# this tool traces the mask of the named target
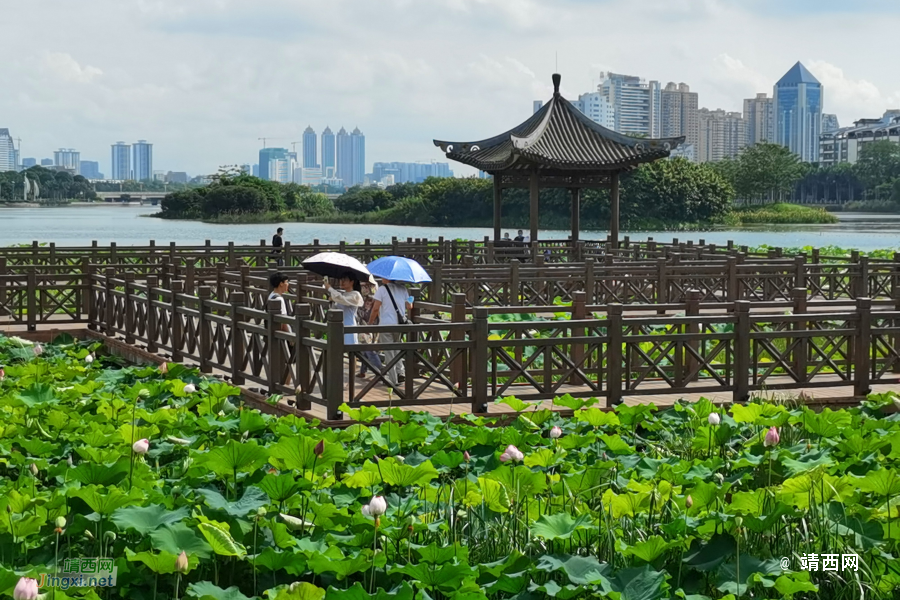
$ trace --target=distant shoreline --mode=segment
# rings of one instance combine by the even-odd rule
[[[20,202],[8,203],[0,203],[0,209],[6,208],[10,209],[21,208],[47,208],[86,207],[114,206],[137,207],[153,207],[153,204],[142,204],[139,202],[105,202],[101,201],[93,202],[79,202],[81,201],[61,204],[44,205],[44,204]]]

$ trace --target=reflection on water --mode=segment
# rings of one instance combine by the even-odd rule
[[[207,238],[216,245],[232,241],[238,244],[259,244],[262,239],[269,241],[276,225],[218,225],[184,221],[168,221],[142,217],[159,209],[152,207],[100,205],[80,207],[0,209],[0,246],[38,241],[55,243],[60,246],[90,245],[93,239],[104,246],[113,241],[122,246],[145,245],[152,239],[160,246],[172,241],[186,245],[202,245]],[[900,215],[854,214],[839,214],[840,223],[824,225],[751,226],[739,229],[698,232],[650,232],[624,233],[637,241],[650,237],[662,241],[703,239],[708,243],[724,244],[731,239],[738,245],[754,246],[763,244],[786,247],[807,246],[821,247],[830,245],[867,250],[900,246]],[[361,242],[368,238],[373,242],[389,242],[392,236],[435,239],[439,237],[479,240],[493,232],[488,228],[446,228],[375,225],[313,224],[284,222],[285,239],[295,244],[309,243],[316,239],[323,243]],[[564,231],[543,231],[543,239],[565,239],[569,233]],[[584,232],[583,239],[603,239],[606,232]],[[514,229],[504,228],[514,236]]]

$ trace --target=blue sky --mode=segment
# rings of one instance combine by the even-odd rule
[[[741,110],[743,99],[767,91],[799,59],[825,84],[825,108],[846,123],[900,106],[896,45],[889,32],[900,31],[900,3],[877,0],[850,2],[799,0],[341,0],[92,0],[88,3],[65,0],[1,0],[0,9],[17,23],[0,38],[0,78],[6,91],[0,98],[0,125],[23,139],[23,156],[47,157],[58,147],[73,147],[108,171],[111,142],[144,139],[154,142],[155,169],[210,173],[223,164],[255,162],[261,136],[278,137],[282,146],[299,139],[308,124],[316,130],[360,127],[367,136],[367,168],[374,161],[443,159],[430,139],[481,139],[505,130],[530,115],[532,100],[549,98],[557,54],[565,95],[575,96],[596,86],[600,71],[613,70],[663,82],[686,82],[699,93],[701,107]]]

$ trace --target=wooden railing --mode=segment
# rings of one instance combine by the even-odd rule
[[[627,396],[698,393],[730,393],[735,401],[744,401],[752,391],[846,386],[852,395],[865,395],[873,383],[900,383],[900,311],[883,301],[875,311],[869,298],[838,302],[809,302],[807,290],[795,290],[793,302],[702,303],[702,291],[692,291],[686,304],[588,305],[582,292],[557,320],[498,321],[496,315],[560,307],[467,307],[464,296],[457,294],[450,305],[417,302],[410,325],[344,327],[341,311],[326,311],[324,321],[312,316],[322,307],[300,300],[292,317],[280,316],[278,302],[269,302],[264,309],[249,307],[246,291],[231,291],[227,303],[213,298],[212,287],[202,286],[196,295],[186,294],[179,279],[165,290],[154,275],[144,283],[110,273],[92,276],[88,298],[89,326],[179,361],[194,361],[203,372],[223,371],[236,384],[255,382],[272,392],[295,396],[301,410],[318,403],[330,418],[340,418],[340,405],[417,406],[463,404],[480,413],[496,397],[514,395],[524,400],[547,400],[566,393],[576,397],[602,397],[612,406]],[[368,351],[396,353],[385,369],[401,362],[407,375],[405,382],[391,382],[380,372],[367,382],[350,378]],[[344,333],[393,333],[399,341],[345,346]],[[657,316],[658,310],[677,310],[684,314]]]

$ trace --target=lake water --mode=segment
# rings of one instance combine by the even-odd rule
[[[221,225],[187,221],[173,221],[143,217],[159,209],[151,206],[98,205],[90,206],[47,208],[0,208],[0,247],[15,244],[53,241],[59,246],[89,246],[94,239],[103,246],[113,241],[121,246],[146,245],[151,239],[161,246],[173,241],[180,244],[198,245],[209,239],[216,246],[232,241],[239,245],[259,243],[260,239],[270,240],[277,224]],[[658,241],[705,239],[707,243],[725,244],[730,239],[738,245],[753,246],[763,244],[786,247],[835,245],[840,247],[866,250],[900,247],[900,215],[839,214],[840,222],[832,225],[808,225],[768,226],[700,232],[623,232],[634,240],[644,240],[651,236]],[[485,235],[492,235],[491,228],[446,228],[379,225],[313,224],[289,222],[283,224],[286,239],[293,244],[306,244],[317,238],[323,243],[360,242],[368,238],[373,242],[389,242],[392,236],[435,239],[439,237],[482,240]],[[564,231],[541,231],[543,239],[565,239],[569,233]],[[603,239],[606,232],[582,232],[583,239]]]

